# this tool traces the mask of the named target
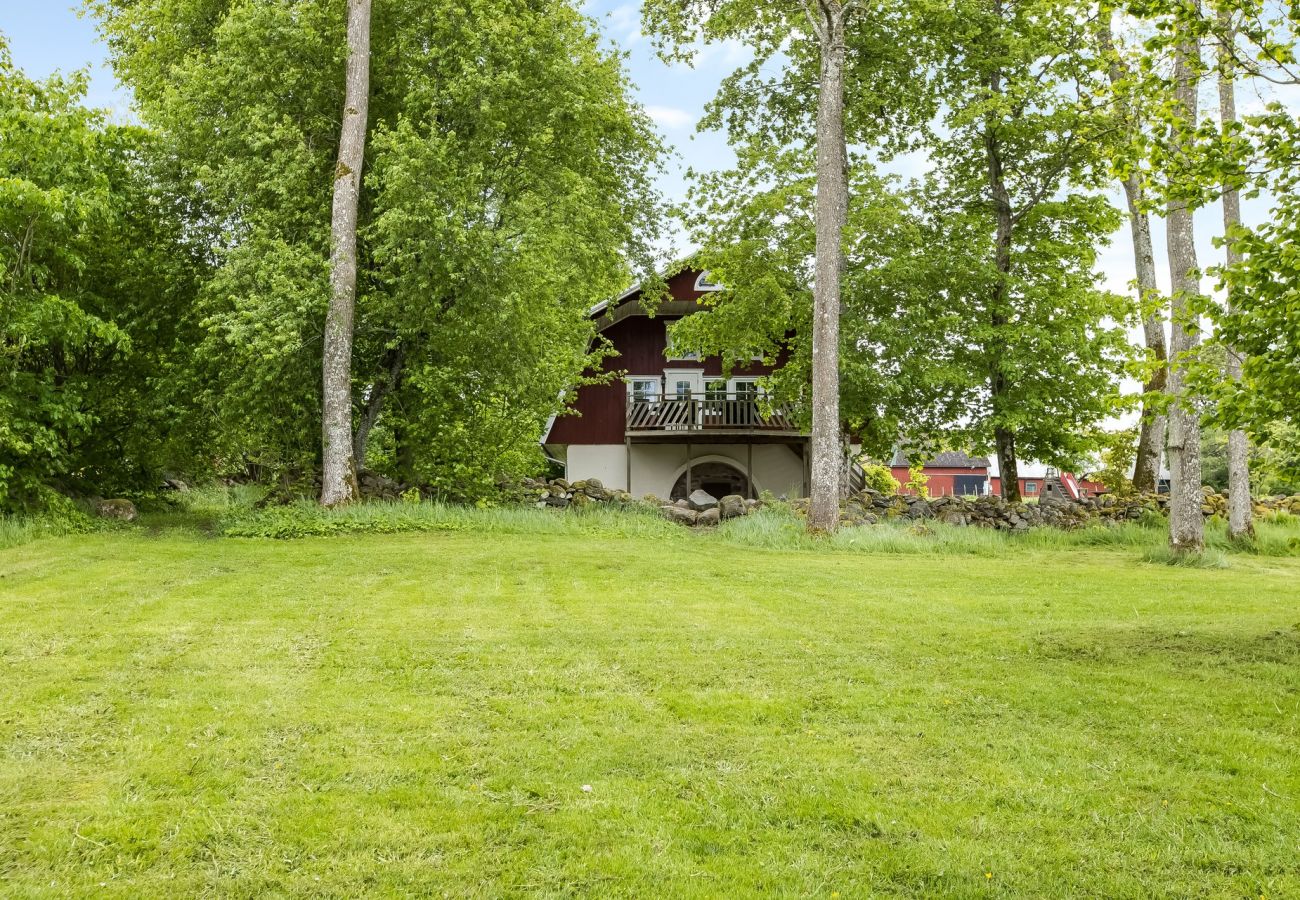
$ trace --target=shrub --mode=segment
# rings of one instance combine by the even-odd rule
[[[900,484],[893,476],[891,470],[886,466],[878,464],[869,464],[861,467],[864,478],[865,486],[886,495],[893,495],[898,492]]]
[[[907,488],[919,497],[927,500],[929,496],[928,489],[929,476],[924,473],[924,464],[919,462],[912,464],[909,468],[909,480],[906,485]]]

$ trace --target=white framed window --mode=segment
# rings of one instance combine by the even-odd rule
[[[730,398],[756,400],[765,393],[758,383],[757,377],[749,376],[732,377],[727,383],[727,393]]]
[[[667,336],[667,341],[665,349],[665,358],[672,360],[700,360],[700,355],[698,352],[687,350],[676,345],[673,338],[672,329],[668,328],[666,332]]]
[[[1025,494],[1038,494],[1038,483],[1035,481],[1025,481]]]
[[[629,399],[635,402],[656,402],[660,399],[661,383],[659,377],[640,377],[634,376],[627,379]]]

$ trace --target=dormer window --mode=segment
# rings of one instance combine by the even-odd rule
[[[694,286],[695,290],[705,292],[722,290],[722,285],[710,281],[710,273],[707,271],[703,271],[698,276]]]

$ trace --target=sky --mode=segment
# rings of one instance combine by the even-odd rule
[[[734,43],[703,47],[692,67],[661,62],[640,29],[640,4],[634,0],[585,0],[584,12],[596,19],[608,44],[626,52],[628,71],[639,99],[676,154],[660,177],[659,187],[668,201],[685,201],[687,188],[686,169],[711,170],[728,166],[734,159],[722,135],[715,133],[696,134],[696,124],[724,76],[747,59],[744,47]],[[93,21],[79,16],[72,0],[0,0],[0,32],[6,34],[15,63],[33,78],[88,67],[91,77],[88,103],[108,109],[116,120],[130,118],[130,92],[117,84],[106,62],[106,47],[97,37]],[[1100,253],[1097,267],[1106,287],[1117,292],[1127,292],[1134,276],[1131,250],[1125,226]],[[1198,251],[1202,267],[1218,263],[1223,252],[1212,245],[1212,236],[1221,231],[1218,205],[1197,212]],[[1168,287],[1162,222],[1153,219],[1153,233],[1162,285]],[[1247,201],[1242,209],[1247,223],[1256,222],[1268,214],[1266,201]],[[1247,95],[1239,98],[1239,109],[1246,114],[1264,99]],[[914,161],[901,175],[919,174]],[[1212,97],[1206,96],[1202,107],[1212,110]],[[1115,202],[1122,205],[1122,195],[1116,190]]]

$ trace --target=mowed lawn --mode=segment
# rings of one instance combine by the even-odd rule
[[[455,533],[268,541],[167,532],[66,536],[0,552],[0,893],[12,896],[362,895],[730,897],[763,894],[799,896],[1300,897],[1300,560],[1238,557],[1224,570],[1170,568],[1119,550],[1026,551],[993,557],[756,550],[685,532],[665,538]]]

